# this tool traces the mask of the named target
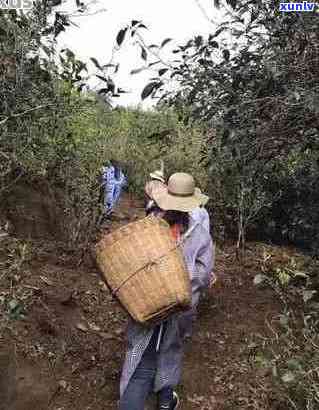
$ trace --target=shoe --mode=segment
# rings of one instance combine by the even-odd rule
[[[172,402],[168,405],[162,404],[159,408],[159,410],[176,410],[179,406],[179,398],[176,392],[174,390],[173,392],[173,397]]]
[[[178,394],[174,391],[173,392],[173,398],[172,405],[170,410],[176,410],[179,406],[180,401],[179,398]]]

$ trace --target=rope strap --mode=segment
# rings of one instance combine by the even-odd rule
[[[151,266],[155,265],[169,253],[176,250],[179,246],[181,246],[184,241],[188,238],[194,229],[196,225],[193,225],[182,237],[175,246],[163,255],[162,255],[155,260],[147,262],[147,263],[127,277],[112,291],[112,295],[115,296],[124,285],[142,270]]]

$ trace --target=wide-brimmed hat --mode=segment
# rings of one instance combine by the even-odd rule
[[[195,189],[195,193],[202,196],[202,201],[201,205],[204,206],[207,204],[210,198],[207,195],[203,194],[200,188],[196,187]]]
[[[158,180],[164,183],[165,183],[165,179],[164,174],[161,170],[157,170],[155,171],[151,173],[150,172],[150,177],[153,179]]]
[[[153,198],[159,207],[165,211],[172,210],[184,212],[189,212],[207,202],[207,196],[202,194],[199,188],[196,188],[194,178],[190,174],[184,173],[175,173],[168,179],[167,189],[155,192],[154,193]]]

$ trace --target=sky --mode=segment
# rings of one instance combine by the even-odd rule
[[[72,18],[78,27],[69,28],[66,33],[59,36],[59,47],[67,47],[74,51],[78,58],[87,62],[92,57],[96,57],[101,64],[107,64],[111,58],[116,36],[119,30],[129,24],[131,20],[141,20],[149,28],[143,34],[148,44],[155,43],[159,44],[166,38],[175,39],[167,47],[167,54],[176,44],[182,44],[187,40],[195,35],[202,35],[206,36],[213,31],[216,26],[216,22],[220,21],[220,11],[214,8],[212,0],[162,0],[158,1],[150,0],[101,0],[91,5],[92,12],[102,10],[96,14]],[[120,69],[115,78],[116,84],[130,92],[115,99],[115,105],[136,106],[141,104],[141,92],[151,76],[151,72],[145,72],[135,75],[130,74],[131,70],[138,68],[143,65],[140,56],[140,50],[127,41],[115,55],[115,61],[120,63]],[[147,100],[141,105],[146,108],[155,102]],[[89,67],[93,71],[94,67],[91,63]],[[64,4],[64,9],[68,6]]]

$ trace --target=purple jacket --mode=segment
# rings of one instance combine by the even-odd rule
[[[196,225],[190,235],[185,241],[182,247],[185,262],[190,274],[192,290],[192,308],[188,311],[173,315],[167,319],[167,327],[162,340],[159,355],[157,372],[154,385],[154,391],[157,392],[167,386],[176,386],[179,382],[181,373],[184,339],[191,335],[192,327],[192,323],[196,315],[196,312],[201,292],[209,286],[211,273],[213,269],[214,260],[212,239],[208,231],[200,224],[195,221],[191,221],[191,226]],[[142,356],[150,341],[155,327],[145,327],[131,320],[128,326],[127,336],[128,340],[128,347],[121,378],[120,389],[120,394],[123,394],[142,357]]]

